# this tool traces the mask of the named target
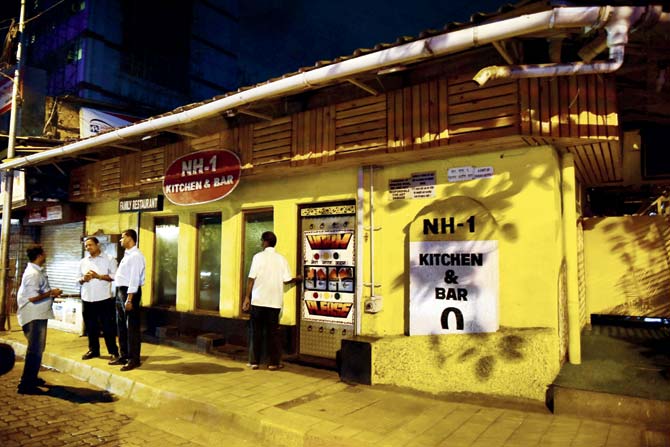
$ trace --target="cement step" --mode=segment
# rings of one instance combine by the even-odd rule
[[[664,400],[656,400],[588,390],[583,390],[555,385],[552,385],[551,393],[553,397],[553,410],[555,415],[562,415],[601,420],[606,422],[645,426],[648,430],[670,431],[670,401]]]

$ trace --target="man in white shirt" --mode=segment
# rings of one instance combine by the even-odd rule
[[[88,351],[81,358],[85,360],[100,356],[100,348],[99,335],[101,326],[107,350],[113,361],[119,357],[119,351],[116,342],[116,317],[115,302],[113,298],[111,285],[117,266],[116,261],[110,256],[101,252],[99,242],[96,237],[86,237],[85,242],[85,250],[89,253],[80,261],[79,270],[80,274],[79,283],[81,287],[81,295],[83,306],[83,317],[87,332],[88,340]]]
[[[279,332],[279,315],[283,305],[284,284],[290,284],[300,281],[300,277],[293,278],[291,274],[287,260],[275,251],[277,240],[276,235],[272,232],[263,232],[261,239],[263,251],[254,255],[248,276],[246,294],[243,304],[243,311],[251,311],[252,338],[250,351],[250,365],[252,369],[258,369],[260,359],[262,336],[265,331],[267,351],[269,355],[269,362],[268,369],[273,370],[279,369],[283,366],[280,362],[281,350]]]
[[[144,256],[137,247],[137,233],[132,228],[122,232],[120,243],[124,248],[125,252],[116,272],[114,279],[117,286],[116,306],[117,312],[117,324],[121,356],[117,359],[109,362],[110,365],[123,365],[120,371],[128,371],[140,367],[140,355],[141,345],[140,318],[142,287],[145,281],[145,260]]]
[[[19,324],[22,328],[28,343],[25,358],[24,370],[17,391],[21,394],[38,394],[43,392],[37,387],[47,384],[38,375],[46,343],[46,339],[48,319],[54,318],[52,307],[53,298],[60,296],[62,292],[59,288],[51,289],[46,275],[43,268],[46,258],[46,254],[41,246],[35,246],[26,250],[29,262],[25,269],[17,295],[17,302],[18,308],[17,315]]]

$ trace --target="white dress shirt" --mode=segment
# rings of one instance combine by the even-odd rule
[[[116,259],[104,253],[100,252],[95,258],[89,254],[80,261],[79,271],[82,277],[89,271],[93,270],[100,275],[109,275],[112,279],[117,269]],[[81,283],[81,297],[83,301],[92,302],[102,301],[112,297],[111,281],[92,278],[90,281]]]
[[[131,248],[126,250],[114,277],[116,285],[120,287],[124,286],[128,287],[127,293],[136,293],[139,287],[143,286],[145,281],[145,260],[144,256],[139,250],[136,245]]]
[[[52,308],[53,298],[48,297],[34,303],[29,301],[29,299],[45,293],[51,290],[48,280],[43,268],[33,263],[28,263],[24,272],[17,295],[17,299],[18,309],[17,314],[19,325],[23,326],[28,323],[34,320],[53,319],[54,315]]]
[[[253,258],[248,277],[254,279],[254,282],[251,295],[251,304],[255,306],[277,308],[281,309],[283,305],[283,301],[284,283],[293,280],[287,260],[281,255],[276,252],[274,247],[266,247],[264,251],[256,254]]]

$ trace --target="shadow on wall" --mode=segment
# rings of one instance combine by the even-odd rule
[[[606,237],[606,245],[590,244],[585,250],[585,256],[591,257],[606,265],[617,265],[621,267],[618,271],[592,271],[586,285],[591,287],[590,291],[592,300],[602,303],[591,309],[591,313],[636,316],[670,316],[670,224],[665,217],[657,216],[625,216],[587,219],[584,222],[584,231],[602,232]],[[604,281],[614,285],[608,297],[597,295],[600,289],[595,281]]]

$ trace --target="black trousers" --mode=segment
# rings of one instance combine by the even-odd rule
[[[250,314],[252,333],[252,349],[250,355],[250,364],[260,364],[260,354],[262,351],[263,333],[265,333],[266,352],[269,354],[269,365],[279,365],[281,354],[281,349],[279,331],[279,317],[280,309],[252,305]]]
[[[119,351],[116,342],[116,319],[115,300],[111,297],[101,301],[92,302],[82,301],[83,305],[83,318],[87,330],[89,351],[100,354],[100,344],[99,340],[100,328],[102,330],[107,350],[110,355],[119,355]]]
[[[140,363],[141,339],[140,320],[141,302],[141,287],[138,288],[137,292],[133,295],[132,304],[133,309],[127,312],[125,308],[125,303],[128,293],[127,294],[128,287],[122,286],[117,287],[116,303],[117,325],[120,349],[120,356],[134,362]]]

